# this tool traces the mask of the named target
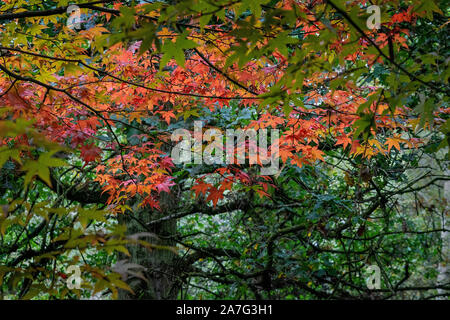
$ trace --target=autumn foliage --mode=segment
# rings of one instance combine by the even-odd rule
[[[194,250],[192,262],[218,255],[236,262],[221,269],[223,279],[250,272],[250,276],[236,276],[244,282],[257,276],[247,285],[255,298],[310,294],[314,297],[325,297],[337,274],[322,266],[324,260],[307,261],[304,270],[292,275],[274,255],[274,244],[286,237],[302,233],[305,257],[334,251],[337,258],[342,250],[376,260],[362,239],[386,232],[372,214],[394,215],[394,196],[414,190],[418,180],[402,180],[394,170],[419,165],[418,154],[448,152],[448,50],[443,42],[448,26],[444,1],[377,1],[382,9],[380,29],[366,28],[368,1],[313,0],[247,1],[159,1],[130,5],[128,1],[78,1],[82,19],[80,31],[67,26],[67,1],[4,1],[0,2],[0,165],[5,167],[0,174],[15,182],[0,194],[5,213],[0,222],[2,237],[15,237],[25,249],[28,239],[19,237],[12,228],[33,228],[40,225],[29,216],[41,202],[42,234],[49,233],[32,248],[20,251],[11,238],[0,252],[0,282],[17,278],[17,295],[45,292],[54,297],[62,293],[54,280],[47,288],[39,278],[52,275],[52,255],[78,250],[86,254],[92,248],[129,255],[129,246],[137,244],[158,250]],[[176,165],[171,157],[171,133],[178,128],[193,130],[193,121],[201,121],[207,128],[280,129],[280,138],[268,144],[279,146],[280,171],[272,177],[259,174],[260,165],[239,164],[213,165]],[[107,224],[144,210],[148,213],[144,221],[178,219],[202,212],[207,216],[240,210],[244,213],[238,228],[252,237],[256,231],[267,235],[239,243],[236,254],[223,253],[234,248],[224,244],[213,250],[201,250],[206,239],[174,243],[144,241],[132,238],[114,222],[101,232],[89,229],[98,221]],[[119,289],[137,291],[129,282],[84,261],[83,273],[91,274],[92,285],[83,289],[98,292],[108,287],[115,297]],[[351,277],[338,285],[340,297],[356,297],[350,284],[361,286]],[[295,246],[301,245],[289,237],[285,256],[301,255]],[[350,237],[361,239],[361,247],[339,248]],[[246,209],[266,217],[248,220],[257,225],[246,226]],[[260,249],[263,254],[244,268],[244,260]],[[331,278],[320,275],[309,278],[305,274],[321,269]],[[177,209],[165,203],[167,196],[176,198]],[[63,264],[82,263],[81,258],[67,258]],[[18,251],[15,262],[1,255]],[[430,177],[442,182],[449,179],[444,174]],[[290,285],[299,288],[285,294],[280,292]],[[69,222],[70,211],[80,212]],[[197,232],[184,225],[186,234]],[[64,286],[66,274],[62,273],[60,285]],[[305,214],[304,221],[291,217]],[[403,276],[396,274],[393,279],[399,282]],[[434,43],[426,42],[432,33]]]

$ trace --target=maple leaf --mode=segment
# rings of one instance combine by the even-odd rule
[[[260,198],[262,199],[264,197],[268,197],[269,195],[266,191],[259,189],[261,188],[256,188],[255,190]]]
[[[176,117],[174,113],[172,112],[174,111],[163,111],[161,112],[160,112],[163,118],[167,123],[168,124],[170,124],[171,118],[175,118],[176,120]]]
[[[101,154],[102,150],[96,146],[94,145],[96,144],[92,143],[87,145],[83,145],[81,148],[81,156],[86,163],[92,162],[97,160],[101,158]]]
[[[170,193],[170,191],[169,187],[170,187],[176,184],[168,178],[166,181],[157,185],[156,186],[159,194],[162,191],[166,191],[164,192]]]
[[[325,161],[323,157],[324,153],[324,152],[320,150],[316,147],[312,147],[310,150],[310,152],[314,160],[320,159],[319,160]]]
[[[390,152],[391,148],[394,147],[398,150],[400,150],[400,146],[399,142],[402,142],[402,139],[395,137],[391,137],[386,139],[386,144],[388,147],[388,152]]]
[[[195,185],[191,188],[194,192],[195,191],[197,197],[198,197],[200,193],[205,194],[208,190],[209,189],[213,187],[211,184],[201,182]]]
[[[217,188],[213,187],[212,187],[208,190],[209,192],[209,194],[206,200],[209,201],[210,199],[213,203],[214,208],[217,204],[218,200],[223,198],[223,190],[218,190]]]
[[[280,156],[284,164],[289,158],[293,157],[293,153],[291,152],[291,148],[289,148],[283,147],[285,148],[280,148],[279,152],[279,156]]]
[[[228,179],[224,181],[223,181],[219,189],[222,190],[228,190],[232,188],[233,184],[233,180],[229,179]]]
[[[198,45],[194,41],[187,39],[188,33],[186,30],[185,32],[176,38],[176,42],[172,42],[172,40],[168,40],[164,42],[163,49],[164,54],[160,62],[160,69],[162,70],[163,68],[172,57],[175,59],[179,66],[184,67],[185,62],[184,49],[190,49],[195,47]]]
[[[335,145],[343,145],[343,149],[346,149],[348,145],[352,143],[352,140],[348,137],[349,136],[344,134],[338,137],[337,136],[337,141]]]

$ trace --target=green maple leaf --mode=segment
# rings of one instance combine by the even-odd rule
[[[162,51],[164,54],[160,61],[160,71],[164,68],[170,60],[172,58],[174,58],[179,66],[184,67],[185,63],[185,57],[184,50],[194,48],[198,45],[194,41],[187,39],[188,34],[187,30],[177,37],[176,42],[172,42],[171,40],[166,40],[162,48]]]

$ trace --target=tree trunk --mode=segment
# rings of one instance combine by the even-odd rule
[[[438,271],[439,272],[438,279],[438,283],[441,285],[447,285],[450,279],[450,265],[449,267],[450,259],[450,232],[441,232],[442,247],[442,251],[443,261],[439,264]],[[445,211],[443,215],[442,228],[447,230],[450,228],[450,224],[448,221],[447,215],[450,205],[450,182],[445,182],[444,187]],[[447,290],[439,289],[437,294],[446,294]],[[444,297],[441,298],[445,299]]]
[[[172,251],[165,249],[154,249],[150,250],[140,245],[129,245],[128,247],[131,257],[120,254],[120,259],[125,259],[130,263],[138,264],[146,268],[143,273],[147,281],[142,280],[138,277],[129,277],[125,280],[133,290],[134,294],[124,290],[120,290],[119,295],[119,299],[154,299],[158,300],[167,299],[176,299],[180,288],[180,283],[177,277],[175,265],[176,254]],[[146,224],[169,214],[176,204],[176,196],[172,194],[161,193],[160,202],[161,211],[144,209],[140,209],[132,213],[133,217],[125,216],[121,218],[127,227],[127,234],[132,235],[144,232],[153,234],[153,235],[138,238],[149,243],[160,246],[164,246],[175,247],[176,243],[173,240],[177,230],[177,220],[171,220],[150,226],[150,229],[142,227],[142,223]]]

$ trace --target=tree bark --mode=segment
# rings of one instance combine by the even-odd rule
[[[180,284],[175,267],[177,255],[172,251],[165,249],[149,249],[140,245],[128,245],[130,257],[120,254],[120,259],[126,259],[128,262],[138,264],[145,267],[144,275],[147,280],[147,282],[137,277],[130,277],[125,280],[133,290],[134,294],[124,290],[120,290],[119,295],[119,299],[129,300],[134,299],[150,299],[155,300],[172,299],[176,299],[180,288]],[[140,209],[133,213],[133,217],[127,216],[122,217],[122,221],[127,225],[127,234],[132,235],[144,232],[153,234],[140,239],[152,244],[159,246],[164,246],[175,247],[176,243],[172,240],[177,231],[177,220],[170,220],[145,228],[142,223],[147,224],[151,221],[165,216],[169,214],[177,203],[175,194],[161,193],[160,202],[161,211],[144,209]]]
[[[443,261],[439,264],[438,271],[438,284],[443,285],[447,285],[450,280],[450,269],[449,265],[450,261],[450,232],[442,232],[441,236],[442,244],[442,255]],[[442,218],[442,228],[447,230],[450,228],[450,224],[447,217],[447,213],[449,209],[450,205],[450,182],[445,182],[444,187],[445,211]],[[437,294],[443,295],[447,293],[446,290],[439,289]]]

